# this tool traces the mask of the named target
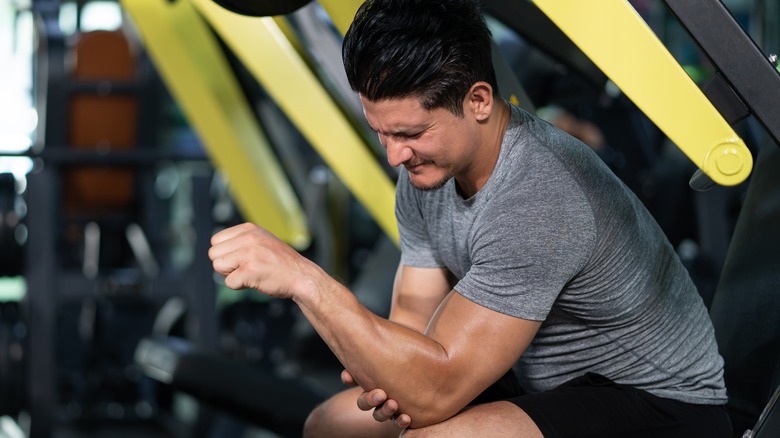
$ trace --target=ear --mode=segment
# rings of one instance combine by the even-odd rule
[[[481,122],[487,120],[491,113],[492,113],[494,102],[492,86],[486,82],[480,81],[473,84],[469,90],[466,100],[467,107],[474,116],[477,121]]]

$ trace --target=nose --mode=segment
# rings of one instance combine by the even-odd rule
[[[381,136],[380,141],[387,151],[387,159],[389,164],[394,167],[399,166],[411,159],[413,155],[413,150],[401,140],[389,137]]]

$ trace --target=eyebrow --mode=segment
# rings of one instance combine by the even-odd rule
[[[387,136],[403,137],[406,136],[414,136],[419,134],[427,129],[427,125],[423,125],[423,124],[399,129],[395,131],[386,133],[382,133],[378,130],[374,128],[371,124],[368,124],[369,127],[373,132]]]

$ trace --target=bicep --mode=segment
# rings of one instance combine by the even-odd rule
[[[441,382],[446,388],[447,398],[453,409],[460,409],[509,370],[529,345],[541,325],[541,321],[522,319],[497,312],[470,301],[454,290],[445,299],[435,314],[425,334],[440,344],[446,352],[448,362],[445,382]]]
[[[394,282],[390,316],[390,320],[422,332],[424,331],[434,313],[451,288],[451,281],[449,271],[444,268],[421,268],[404,265],[399,265]]]

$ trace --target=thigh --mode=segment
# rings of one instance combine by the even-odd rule
[[[304,438],[324,438],[328,437],[349,438],[356,438],[397,437],[400,432],[390,421],[380,422],[374,420],[371,411],[361,411],[357,406],[357,398],[363,392],[361,388],[355,387],[336,394],[317,407],[309,416],[304,427]]]
[[[721,437],[728,438],[731,434],[731,424],[725,407],[715,406],[695,405],[658,397],[636,388],[616,384],[608,379],[597,374],[588,373],[553,390],[541,393],[524,395],[508,400],[523,410],[535,422],[546,438],[567,437],[651,437],[666,438],[700,436],[715,438]]]
[[[428,427],[417,429],[407,429],[401,436],[405,438],[481,438],[508,437],[543,438],[542,434],[532,419],[521,409],[512,403],[505,401],[494,402],[470,406],[465,409],[455,416],[443,422]]]

